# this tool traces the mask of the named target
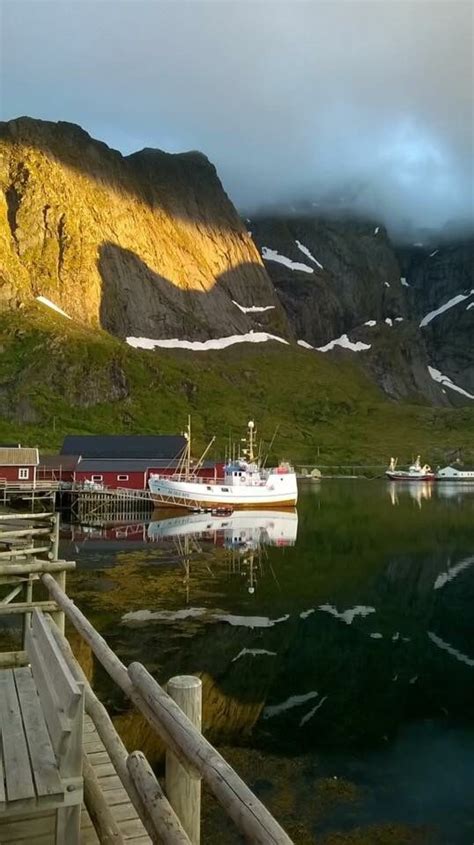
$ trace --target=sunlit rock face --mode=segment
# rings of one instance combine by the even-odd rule
[[[389,396],[395,399],[424,400],[437,405],[470,404],[474,385],[474,304],[474,241],[432,243],[398,247],[392,242],[383,226],[373,221],[329,218],[306,210],[305,214],[284,217],[260,216],[246,221],[298,339],[332,356],[351,356],[370,374]],[[459,296],[460,300],[435,317],[426,325],[420,325],[427,315]],[[457,388],[449,387],[432,377],[433,369],[445,374]]]
[[[42,295],[80,322],[99,325],[116,334],[199,339],[256,330],[260,327],[287,334],[289,326],[257,249],[224,191],[212,164],[200,152],[172,155],[151,149],[126,157],[95,140],[76,125],[20,118],[0,125],[0,303],[3,308],[14,307]],[[256,314],[242,311],[235,303],[245,306],[274,306]]]

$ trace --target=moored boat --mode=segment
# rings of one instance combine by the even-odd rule
[[[465,483],[470,481],[471,485],[474,481],[474,467],[466,467],[461,465],[453,467],[449,465],[443,468],[438,468],[435,475],[436,481],[458,482]]]
[[[385,474],[392,480],[397,481],[431,481],[435,480],[435,474],[428,464],[421,465],[420,456],[417,456],[415,462],[406,469],[397,469],[398,459],[392,457],[390,461],[390,465]]]
[[[184,473],[172,476],[151,475],[149,482],[149,488],[156,504],[192,509],[199,508],[222,508],[243,509],[295,507],[298,495],[295,470],[288,463],[281,463],[276,467],[267,469],[262,466],[254,454],[256,433],[254,424],[251,420],[248,425],[246,443],[243,453],[244,457],[229,461],[224,468],[224,477],[222,481],[197,477],[196,473],[199,463],[191,469],[191,441],[190,424],[188,424],[186,455],[184,457]]]

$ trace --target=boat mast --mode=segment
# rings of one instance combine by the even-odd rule
[[[248,423],[248,453],[247,457],[249,463],[253,463],[255,461],[254,450],[254,439],[255,435],[254,431],[255,425],[251,419]]]
[[[188,415],[188,420],[186,436],[187,441],[186,462],[186,476],[189,477],[190,473],[191,451],[191,417],[192,416]]]

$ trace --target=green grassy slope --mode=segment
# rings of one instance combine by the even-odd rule
[[[404,405],[391,402],[351,363],[335,362],[306,350],[274,343],[238,345],[222,351],[199,353],[171,351],[148,352],[131,349],[126,344],[102,331],[85,328],[35,305],[30,310],[0,315],[0,440],[16,441],[55,450],[66,433],[156,433],[180,431],[191,412],[197,447],[205,444],[211,435],[217,434],[216,453],[222,454],[230,430],[236,439],[250,417],[256,418],[260,434],[268,443],[277,424],[279,429],[274,451],[293,460],[329,464],[342,462],[385,463],[392,454],[408,461],[417,450],[432,462],[446,458],[453,449],[461,449],[466,459],[474,456],[474,408],[437,409],[424,405]]]

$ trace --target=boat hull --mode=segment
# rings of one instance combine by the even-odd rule
[[[415,474],[411,474],[407,472],[399,471],[386,471],[386,475],[390,480],[397,481],[413,481],[417,482],[422,481],[436,481],[434,473]]]
[[[256,486],[242,486],[226,484],[211,484],[174,481],[162,478],[152,477],[149,482],[149,486],[152,498],[155,504],[170,507],[193,509],[200,508],[207,509],[228,508],[234,510],[270,508],[271,509],[292,508],[296,505],[298,494],[295,474],[270,476],[269,483]]]

